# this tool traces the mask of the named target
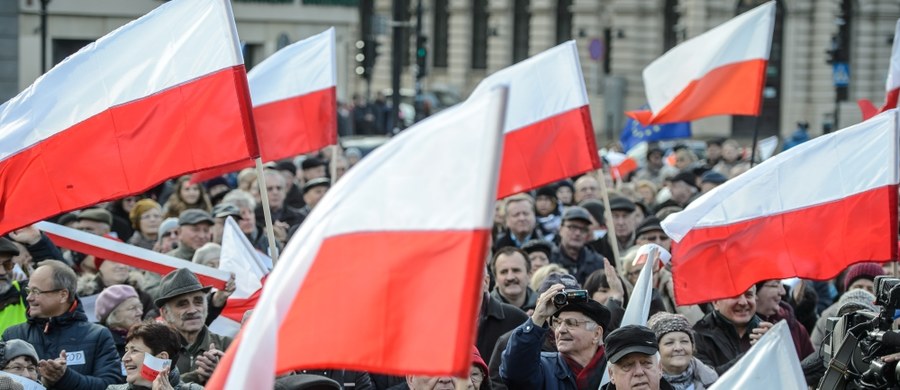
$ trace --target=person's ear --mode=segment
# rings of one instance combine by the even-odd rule
[[[169,359],[169,356],[167,352],[165,351],[163,351],[156,355],[157,358],[164,359]]]

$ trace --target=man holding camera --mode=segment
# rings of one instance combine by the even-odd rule
[[[535,310],[531,317],[514,330],[502,358],[500,373],[502,380],[511,388],[546,389],[597,389],[607,364],[602,340],[610,319],[610,312],[602,305],[588,298],[584,290],[566,291],[562,284],[554,284],[538,298]],[[553,329],[558,352],[541,352],[541,347],[547,332]]]

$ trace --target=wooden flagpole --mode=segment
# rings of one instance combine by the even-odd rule
[[[261,158],[257,157],[255,160],[260,197],[262,203],[267,237],[269,244],[269,254],[273,261],[273,265],[277,262],[279,255],[274,233],[273,222],[268,198],[265,174]]]

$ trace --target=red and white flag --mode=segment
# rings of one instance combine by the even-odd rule
[[[644,125],[690,121],[714,115],[759,115],[761,98],[775,18],[775,2],[771,1],[738,16],[715,28],[675,47],[646,67],[643,72],[644,85],[650,110],[632,111],[626,113]]]
[[[231,337],[239,331],[245,312],[254,308],[258,301],[265,278],[271,269],[272,261],[266,256],[256,250],[231,217],[227,217],[222,236],[221,253],[218,269],[235,275],[235,290],[229,298],[220,316],[209,327],[214,333]]]
[[[485,256],[490,238],[506,103],[504,87],[490,93],[483,93],[421,122],[391,140],[364,159],[329,191],[287,245],[263,289],[261,300],[207,384],[207,389],[231,389],[272,388],[274,375],[305,368],[337,368],[402,375],[468,376],[481,291]]]
[[[605,156],[605,157],[609,164],[611,173],[615,179],[622,180],[630,174],[638,169],[638,162],[632,157],[622,153],[610,151]]]
[[[180,268],[186,268],[195,273],[203,285],[223,289],[230,276],[228,272],[195,263],[125,243],[121,241],[100,236],[45,221],[41,221],[33,225],[47,235],[55,245],[81,253],[101,258],[163,275]]]
[[[264,163],[315,151],[337,143],[335,32],[333,27],[323,32],[285,47],[255,66],[247,75],[253,106],[253,117],[258,138],[260,154]],[[249,159],[232,165],[195,174],[192,178],[193,182],[204,181],[223,174],[253,166],[253,161]]]
[[[739,295],[755,283],[763,280],[796,277],[820,280],[832,278],[849,265],[863,261],[884,261],[897,258],[897,244],[898,146],[897,109],[881,114],[867,121],[804,143],[779,154],[719,186],[691,203],[684,211],[671,215],[662,222],[663,230],[678,243],[673,244],[673,271],[675,298],[679,305],[694,304]]]
[[[0,106],[0,234],[53,215],[144,191],[171,177],[249,158],[259,154],[251,128],[249,96],[243,62],[229,0],[176,0],[161,5],[155,10],[99,39],[63,61],[14,98]]]
[[[885,102],[880,109],[876,109],[869,99],[858,101],[860,107],[863,112],[863,119],[866,120],[878,113],[897,107],[900,96],[900,19],[896,24],[891,56],[886,83],[886,93]]]
[[[504,129],[505,136],[497,198],[499,199],[599,168],[601,164],[598,154],[585,86],[575,42],[569,41],[488,76],[476,88],[470,96],[479,96],[500,85],[508,85],[510,90],[509,103]]]

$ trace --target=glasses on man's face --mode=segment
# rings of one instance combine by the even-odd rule
[[[25,372],[37,373],[37,367],[34,365],[27,365],[11,364],[3,368],[2,370],[17,373],[27,373]]]
[[[587,320],[577,320],[573,318],[566,318],[564,319],[554,318],[550,324],[553,329],[559,329],[563,324],[569,329],[577,328],[588,323],[593,323],[593,321]]]
[[[43,291],[40,290],[35,288],[25,288],[26,296],[34,295],[35,296],[40,296],[46,294],[59,292],[65,290],[63,289],[58,289]]]
[[[648,236],[642,236],[641,238],[648,241],[659,242],[669,240],[669,237],[665,235],[652,235]]]
[[[586,234],[589,232],[589,228],[585,226],[566,224],[568,225],[564,225],[564,227],[572,231],[577,233]]]

